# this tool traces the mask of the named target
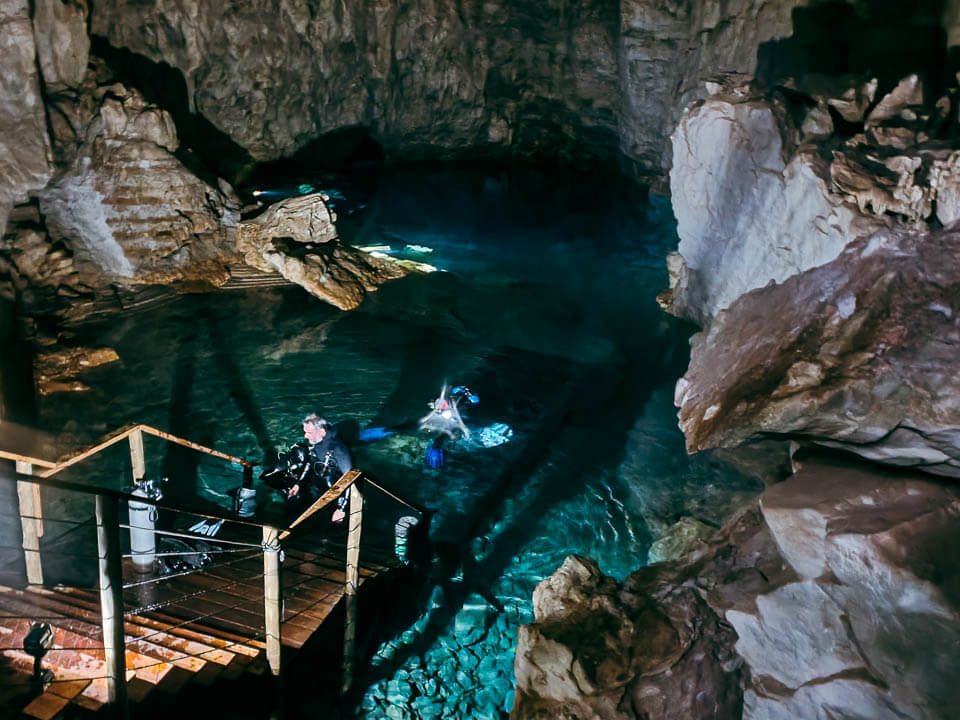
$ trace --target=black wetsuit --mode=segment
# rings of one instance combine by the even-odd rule
[[[337,481],[345,472],[353,467],[353,461],[349,448],[338,436],[335,430],[329,429],[321,442],[309,446],[309,451],[312,468],[308,481],[308,491],[311,499],[316,499]],[[337,499],[337,508],[346,511],[349,495],[349,489]]]

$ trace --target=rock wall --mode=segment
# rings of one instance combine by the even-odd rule
[[[29,3],[25,0],[0,0],[0,225],[0,235],[6,226],[8,214],[14,204],[25,200],[28,192],[43,187],[52,175],[49,138],[47,134],[43,99],[40,89],[40,79],[35,57],[37,53],[29,11]]]
[[[648,172],[665,168],[670,156],[664,142],[681,108],[700,88],[699,79],[715,71],[754,73],[760,43],[791,34],[791,10],[805,1],[712,3],[699,0],[668,2],[595,0],[535,2],[363,2],[346,6],[339,2],[296,0],[246,3],[242,7],[213,0],[184,5],[166,0],[133,5],[113,0],[95,4],[90,28],[114,44],[179,69],[184,74],[194,107],[259,161],[288,155],[326,132],[362,125],[394,156],[413,158],[496,149],[577,160],[607,159],[619,152]]]
[[[671,312],[691,318],[706,328],[692,340],[691,366],[675,388],[680,421],[690,452],[775,435],[848,449],[870,459],[960,477],[960,387],[956,383],[960,345],[960,276],[956,271],[958,204],[957,141],[953,139],[958,91],[955,87],[939,99],[926,97],[918,76],[910,75],[884,96],[875,99],[876,81],[828,83],[822,78],[801,78],[779,94],[759,94],[749,85],[714,89],[717,95],[690,108],[674,133],[675,162],[670,176],[681,244],[670,260],[671,287],[659,299]]]
[[[954,677],[960,669],[960,596],[956,563],[947,548],[960,530],[960,497],[955,490],[921,477],[864,471],[860,468],[819,460],[804,464],[792,478],[766,489],[758,505],[741,512],[708,547],[679,561],[642,567],[621,583],[603,576],[591,561],[573,557],[535,590],[535,622],[520,629],[515,665],[517,683],[513,720],[551,717],[681,719],[731,718],[800,720],[820,718],[952,718],[960,696]]]

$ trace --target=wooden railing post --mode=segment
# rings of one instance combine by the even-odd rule
[[[22,533],[22,544],[24,551],[27,581],[31,585],[43,585],[42,565],[40,553],[40,539],[43,535],[42,508],[39,484],[17,480],[17,490]],[[16,472],[23,475],[33,475],[33,463],[21,461],[16,461]]]
[[[359,481],[352,486],[350,492],[345,585],[345,615],[342,693],[347,693],[352,686],[354,670],[356,637],[357,601],[357,593],[359,581],[359,558],[362,521],[363,498]]]
[[[145,458],[142,432],[139,427],[130,433],[128,438],[130,449],[133,482],[135,486],[145,475]]]
[[[263,529],[264,565],[264,615],[267,650],[267,659],[273,676],[279,676],[281,669],[281,607],[279,547],[279,532],[277,528],[264,525]]]
[[[123,718],[128,716],[126,680],[124,623],[122,589],[122,570],[119,531],[118,498],[97,494],[95,512],[97,531],[100,602],[104,650],[107,669],[107,701],[114,704]]]

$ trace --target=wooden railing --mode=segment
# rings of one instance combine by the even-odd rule
[[[279,675],[281,666],[282,595],[280,581],[280,543],[309,518],[330,504],[351,486],[346,557],[343,691],[349,690],[353,677],[353,659],[355,651],[356,596],[359,583],[359,553],[364,499],[358,483],[364,476],[360,470],[351,469],[290,524],[241,517],[216,509],[195,510],[170,501],[146,498],[121,491],[53,478],[59,473],[126,439],[128,443],[134,485],[142,481],[146,473],[143,435],[147,434],[241,466],[246,474],[252,472],[253,463],[143,424],[120,428],[89,447],[54,461],[0,449],[0,458],[15,461],[27,581],[31,585],[43,585],[40,539],[43,535],[43,516],[39,488],[45,486],[95,496],[98,552],[98,569],[104,649],[110,677],[108,681],[108,701],[124,704],[126,691],[122,584],[120,542],[119,501],[129,501],[150,504],[162,509],[184,512],[200,517],[262,527],[264,598],[264,625],[267,661],[273,674]]]

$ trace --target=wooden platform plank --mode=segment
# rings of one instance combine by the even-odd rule
[[[23,708],[23,714],[41,720],[50,720],[63,710],[71,700],[55,694],[51,692],[44,692]]]

